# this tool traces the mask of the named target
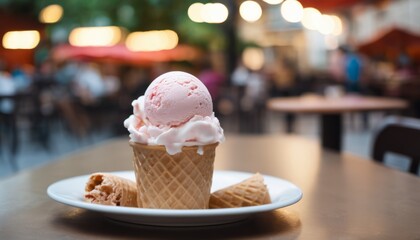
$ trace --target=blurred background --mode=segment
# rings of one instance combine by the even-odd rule
[[[210,1],[174,0],[90,0],[55,1],[43,0],[0,0],[0,178],[15,172],[50,162],[63,155],[115,137],[129,137],[122,123],[132,112],[131,102],[142,94],[155,77],[170,70],[188,71],[200,78],[208,88],[213,98],[215,112],[227,134],[287,134],[283,123],[289,116],[267,110],[266,103],[269,98],[315,94],[323,95],[332,86],[341,92],[406,99],[410,106],[403,114],[415,117],[420,116],[420,79],[419,75],[420,47],[420,0],[257,0],[253,1],[231,0]],[[383,117],[384,113],[346,114],[344,151],[367,157],[373,128]],[[313,138],[318,137],[318,116],[307,114],[296,118],[295,133]]]

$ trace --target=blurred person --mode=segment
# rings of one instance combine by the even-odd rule
[[[100,97],[102,97],[105,93],[105,85],[99,70],[96,64],[92,63],[81,63],[73,81],[74,86],[74,93],[76,97],[78,97],[82,104],[87,105],[92,105],[96,104]]]
[[[200,79],[207,88],[209,91],[211,96],[214,103],[219,99],[220,90],[225,80],[223,75],[213,69],[210,62],[205,62],[202,70],[198,75],[198,79]]]
[[[239,60],[237,64],[230,77],[232,87],[230,90],[229,96],[223,97],[227,100],[222,102],[221,107],[227,107],[228,111],[226,112],[234,113],[234,119],[238,120],[239,131],[243,131],[246,124],[243,120],[247,117],[246,115],[246,111],[244,107],[242,99],[244,99],[245,91],[248,79],[250,73],[248,68],[243,64],[242,60]],[[223,108],[221,111],[225,111]]]
[[[125,127],[121,123],[125,120],[126,116],[132,114],[132,107],[131,103],[140,96],[144,95],[147,88],[152,81],[148,71],[144,69],[135,67],[128,66],[124,68],[123,67],[122,72],[121,85],[118,96],[118,109],[120,118],[117,125],[114,127],[116,134],[120,135],[124,135],[127,131]]]
[[[117,93],[120,87],[120,81],[118,77],[114,75],[105,75],[103,76],[104,86],[105,90],[104,91],[106,96],[115,95],[113,94]]]
[[[77,62],[73,61],[67,61],[60,63],[55,73],[55,79],[59,85],[66,88],[70,87],[71,83],[76,76],[79,67]]]
[[[266,78],[261,70],[255,71],[250,71],[246,81],[244,96],[241,100],[241,108],[244,110],[247,121],[241,129],[244,130],[258,133],[262,133],[264,130],[263,122],[265,113],[265,106],[268,95],[268,91]]]
[[[241,87],[245,87],[247,83],[248,77],[250,73],[248,69],[241,63],[240,62],[234,70],[231,77],[232,81],[232,84],[235,86]]]
[[[79,70],[79,63],[75,61],[66,61],[59,64],[54,76],[57,84],[55,90],[55,100],[60,117],[63,118],[65,124],[68,128],[72,134],[81,137],[87,133],[87,129],[89,125],[89,121],[85,112],[79,105],[77,99],[75,91],[74,82],[77,74]]]
[[[120,89],[120,96],[124,103],[120,106],[129,106],[131,112],[131,101],[135,100],[140,96],[144,94],[152,79],[149,75],[149,73],[144,69],[133,67],[129,67],[123,71],[122,79]]]
[[[345,81],[346,88],[348,92],[360,93],[361,92],[361,88],[360,84],[362,72],[362,61],[358,54],[354,51],[349,48],[341,48],[343,52],[345,55],[345,59],[344,63],[346,82]]]
[[[413,67],[412,61],[410,57],[407,53],[403,52],[401,52],[398,57],[397,60],[396,69],[395,74],[397,79],[402,81],[407,80],[409,80],[417,75],[416,69],[417,68]]]
[[[264,107],[265,106],[265,102],[267,98],[267,90],[266,81],[263,75],[260,71],[253,71],[248,75],[247,82],[247,83],[245,91],[245,95],[244,97],[250,105],[246,108],[251,109],[258,109],[258,110]]]
[[[346,79],[345,72],[345,54],[339,47],[339,49],[332,51],[329,55],[328,68],[330,73],[335,81],[341,83],[345,82],[345,77]]]
[[[16,94],[17,90],[16,86],[10,74],[4,71],[0,71],[0,97],[2,96],[12,96]],[[0,98],[0,113],[6,114],[10,114],[13,112],[14,108],[14,101],[11,99],[2,99]]]
[[[23,92],[29,90],[30,87],[32,83],[32,78],[30,72],[32,72],[32,67],[30,66],[18,66],[12,70],[11,75],[14,81],[18,92]]]
[[[299,94],[298,88],[296,88],[299,78],[300,78],[296,61],[289,57],[284,56],[280,56],[275,58],[275,60],[265,68],[267,79],[268,91],[270,97],[285,97],[297,95]],[[293,127],[295,120],[295,114],[286,113],[284,116],[286,124],[286,131],[289,133],[293,131]]]
[[[108,63],[103,66],[103,74],[102,79],[103,77],[104,91],[104,95],[107,97],[114,97],[118,92],[121,86],[121,84],[120,80],[118,76],[118,68],[115,64],[109,63]]]
[[[121,120],[119,114],[119,98],[121,83],[119,76],[119,67],[116,63],[110,62],[105,62],[100,65],[102,83],[103,91],[101,95],[97,96],[95,101],[92,105],[88,105],[84,106],[86,108],[89,118],[92,123],[91,130],[102,132],[111,130],[112,134],[115,130],[115,126],[121,124]]]
[[[13,80],[10,74],[4,70],[5,66],[0,58],[0,140],[2,140],[2,144],[7,143],[11,144],[11,153],[16,154],[18,140],[17,133],[17,127],[15,115],[16,106],[14,97],[17,92],[17,89]],[[16,165],[12,167],[16,169]],[[3,133],[5,135],[3,138]]]
[[[55,68],[53,63],[51,60],[47,60],[40,64],[40,66],[36,70],[33,79],[33,89],[35,94],[38,98],[39,102],[37,105],[42,115],[50,115],[54,110],[54,90],[56,82],[55,81]]]
[[[239,129],[242,132],[246,132],[263,133],[263,122],[265,110],[265,103],[268,96],[267,80],[265,73],[261,70],[254,70],[248,69],[241,61],[235,69],[232,75],[232,83],[238,91]]]
[[[50,54],[52,45],[49,39],[46,38],[46,39],[41,40],[34,50],[34,61],[36,68],[37,68],[43,64],[44,62],[49,60],[50,58]]]
[[[347,46],[343,46],[345,47],[340,47],[340,50],[344,53],[345,57],[344,65],[345,73],[345,82],[346,92],[359,94],[362,93],[361,81],[363,69],[363,62],[360,56],[354,50]],[[366,112],[360,114],[362,121],[362,130],[367,130],[369,126],[368,114]],[[350,125],[353,129],[357,129],[356,122],[356,114],[350,112],[349,116],[350,120]]]
[[[131,102],[136,99],[140,96],[144,94],[151,81],[151,78],[146,70],[134,67],[128,67],[123,70],[122,83],[119,92],[119,108],[123,113],[124,116],[128,114],[132,111]],[[126,131],[124,128],[124,132]]]
[[[292,60],[284,57],[282,58],[276,58],[275,62],[267,67],[267,73],[270,77],[270,96],[274,97],[283,96],[287,96],[294,95],[294,90],[293,88],[296,84],[297,80],[299,76],[296,63]]]
[[[41,63],[40,63],[34,73],[32,87],[33,104],[32,113],[30,120],[32,137],[46,149],[50,149],[50,142],[52,131],[51,129],[53,125],[52,123],[56,113],[57,108],[57,104],[55,91],[56,87],[55,72],[55,66],[52,60],[48,59]]]
[[[240,104],[240,99],[242,99],[245,93],[245,90],[250,73],[250,70],[247,68],[245,66],[242,62],[239,62],[232,74],[231,77],[232,84],[235,89],[238,100],[237,99],[239,106]]]
[[[169,63],[165,62],[157,62],[152,65],[150,71],[150,77],[151,79],[155,79],[159,76],[169,71],[171,71],[173,70],[170,65]]]

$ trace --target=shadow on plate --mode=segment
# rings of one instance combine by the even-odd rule
[[[84,234],[107,237],[116,237],[119,239],[127,238],[164,239],[176,238],[183,239],[209,239],[238,238],[243,237],[247,238],[262,237],[262,236],[272,238],[281,236],[289,239],[293,239],[300,235],[301,227],[301,223],[298,214],[295,212],[282,209],[265,213],[260,213],[241,221],[233,223],[218,225],[194,227],[166,227],[150,226],[119,222],[107,218],[98,213],[94,212],[77,209],[71,211],[63,212],[57,215],[53,219],[53,224],[58,228],[62,229],[68,228],[72,229],[74,233],[81,232]]]

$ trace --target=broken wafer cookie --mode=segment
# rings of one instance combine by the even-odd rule
[[[264,183],[264,177],[258,173],[257,173],[252,176],[239,183],[219,190],[211,194],[209,204],[209,208],[230,208],[250,206],[254,206],[271,203],[270,196],[267,187]]]
[[[86,201],[93,203],[105,205],[120,206],[133,207],[137,207],[137,187],[135,182],[128,179],[124,178],[114,175],[106,173],[93,173],[89,178],[86,184],[85,189],[85,193],[84,197]]]

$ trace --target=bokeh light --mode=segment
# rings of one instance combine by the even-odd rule
[[[179,39],[177,33],[171,30],[153,30],[155,31],[136,32],[130,33],[127,38],[126,43],[126,47],[131,51],[154,51],[167,50],[175,48],[178,44]]]
[[[318,31],[323,34],[326,35],[332,34],[334,30],[334,22],[333,18],[329,15],[325,15],[325,14],[321,16],[321,20],[318,25]]]
[[[223,23],[228,17],[229,13],[227,8],[224,4],[220,3],[209,3],[205,4],[199,3],[193,3],[188,9],[188,15],[191,20],[195,22],[202,23],[200,22],[213,23]]]
[[[272,5],[276,5],[281,3],[282,2],[284,1],[282,0],[262,0],[265,2]]]
[[[227,20],[228,14],[228,10],[226,6],[221,3],[208,3],[204,5],[204,7],[201,12],[203,20],[208,23],[222,23]]]
[[[304,8],[303,12],[302,25],[306,28],[310,30],[317,30],[319,25],[321,21],[321,16],[322,16],[321,12],[314,8]]]
[[[246,21],[250,22],[254,22],[260,19],[262,15],[262,11],[261,7],[257,2],[253,1],[245,1],[240,5],[239,12],[241,17]]]
[[[342,34],[341,33],[343,32],[343,27],[341,19],[337,16],[333,15],[331,15],[331,17],[334,23],[334,25],[333,29],[332,34],[337,36]]]
[[[25,31],[14,31],[6,32],[3,37],[2,42],[3,47],[6,49],[32,49],[36,47],[39,43],[40,39],[40,35],[38,31],[34,30],[29,30]]]
[[[121,41],[122,37],[122,31],[119,27],[113,26],[105,26],[103,27],[86,27],[76,28],[72,30],[69,36],[69,41],[71,45],[76,46],[82,47],[87,46],[111,46],[115,45]]]
[[[204,4],[200,3],[195,3],[191,5],[190,6],[188,9],[188,15],[191,20],[195,22],[201,23],[204,22],[201,12],[203,8]]]
[[[59,21],[62,18],[63,14],[63,9],[60,5],[56,4],[52,4],[54,5],[50,5],[41,10],[39,17],[40,22],[45,23],[55,23]]]
[[[255,71],[260,70],[263,66],[265,61],[264,57],[264,53],[262,49],[260,48],[252,47],[248,47],[250,48],[246,48],[242,54],[242,60],[245,66],[250,69]]]
[[[286,0],[281,6],[281,14],[286,21],[294,23],[299,22],[302,20],[303,14],[303,7],[300,2],[299,2],[296,0]]]

